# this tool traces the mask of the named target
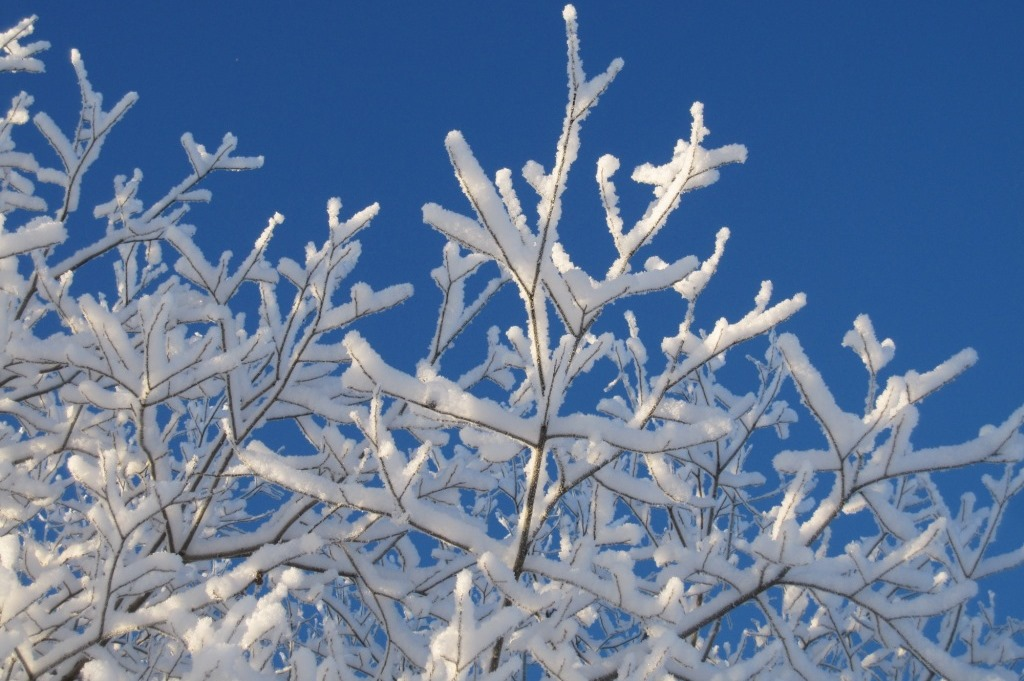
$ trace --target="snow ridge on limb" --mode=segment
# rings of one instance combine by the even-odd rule
[[[619,256],[609,269],[608,277],[613,278],[628,271],[630,261],[639,249],[651,241],[665,224],[670,214],[677,209],[683,193],[714,184],[720,177],[718,168],[728,164],[745,162],[748,153],[744,146],[735,144],[708,151],[699,145],[710,132],[704,125],[704,105],[696,101],[691,108],[692,123],[689,141],[679,140],[673,152],[672,160],[661,166],[641,165],[634,170],[632,178],[635,182],[653,185],[655,197],[643,215],[628,232],[622,233],[622,223],[615,210],[617,202],[611,176],[619,166],[618,160],[609,156],[603,157],[599,163],[598,180],[608,213],[608,221]]]
[[[49,48],[51,43],[44,41],[37,41],[26,44],[20,42],[33,33],[38,17],[34,15],[25,18],[9,29],[0,32],[0,72],[12,72],[21,71],[33,73],[41,73],[45,71],[45,64],[34,56]]]

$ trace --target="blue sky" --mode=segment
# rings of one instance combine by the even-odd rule
[[[850,409],[861,405],[863,378],[859,361],[839,344],[857,313],[869,312],[879,335],[897,341],[896,370],[927,369],[968,345],[982,358],[972,371],[924,405],[919,445],[969,438],[981,424],[1002,420],[1024,400],[1024,272],[1024,89],[1022,85],[1024,7],[1016,3],[667,3],[578,2],[584,65],[592,75],[621,55],[626,65],[584,127],[582,157],[571,180],[562,232],[576,261],[601,271],[610,251],[593,180],[593,161],[606,152],[620,157],[624,175],[638,163],[667,161],[676,138],[688,135],[690,102],[704,101],[711,146],[740,141],[751,151],[746,166],[726,168],[718,185],[690,196],[661,238],[662,256],[710,253],[716,229],[727,224],[733,233],[721,270],[703,306],[704,324],[746,311],[762,279],[774,280],[777,298],[805,290],[810,304],[788,325]],[[421,354],[430,338],[436,296],[427,274],[439,262],[441,238],[421,223],[420,208],[427,201],[466,211],[442,145],[447,130],[461,129],[488,172],[534,159],[550,165],[564,110],[565,48],[560,3],[345,3],[305,2],[72,3],[53,1],[3,3],[0,24],[39,13],[38,37],[52,42],[47,75],[7,77],[3,97],[26,88],[57,121],[70,124],[78,98],[67,56],[70,47],[81,49],[94,86],[111,102],[130,89],[142,96],[95,166],[85,195],[107,200],[112,175],[144,169],[143,195],[152,200],[187,171],[178,139],[185,130],[214,148],[228,130],[240,137],[240,153],[265,155],[265,169],[213,181],[214,203],[190,214],[209,250],[251,243],[274,210],[288,218],[275,240],[275,256],[298,254],[306,241],[323,239],[325,200],[340,195],[348,212],[379,200],[383,213],[363,239],[366,253],[357,275],[377,284],[413,281],[418,300],[393,313],[379,336],[383,355],[398,363]],[[624,213],[643,211],[640,194],[624,195]]]

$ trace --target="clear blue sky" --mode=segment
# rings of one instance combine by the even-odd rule
[[[585,68],[595,74],[620,55],[626,66],[584,127],[582,158],[572,177],[562,232],[576,261],[596,266],[609,255],[593,182],[593,162],[604,152],[621,157],[624,177],[637,163],[667,161],[674,141],[689,130],[688,109],[693,99],[705,102],[711,145],[741,142],[751,150],[746,166],[726,168],[720,183],[689,197],[661,241],[664,255],[708,254],[721,224],[734,232],[719,275],[703,308],[704,324],[746,311],[761,279],[773,279],[778,297],[805,290],[810,305],[785,328],[799,334],[807,351],[853,409],[861,404],[862,369],[840,342],[856,314],[869,312],[880,335],[897,341],[896,370],[927,369],[967,345],[980,352],[980,364],[924,406],[920,445],[967,438],[982,424],[1001,420],[1024,400],[1024,232],[1024,40],[1024,5],[1011,2],[859,3],[609,2],[577,2]],[[187,170],[178,139],[186,130],[211,147],[229,130],[241,138],[240,153],[265,155],[265,169],[214,181],[214,204],[191,213],[209,249],[250,243],[275,210],[288,218],[275,240],[276,255],[296,255],[306,241],[323,239],[325,201],[338,194],[349,211],[379,200],[383,212],[364,240],[367,255],[356,275],[380,284],[408,280],[417,285],[417,302],[390,314],[390,329],[405,325],[381,350],[396,364],[409,341],[420,354],[429,339],[436,296],[427,274],[439,261],[441,239],[421,223],[420,208],[428,200],[465,211],[442,145],[446,131],[461,128],[488,172],[534,158],[549,166],[564,110],[565,52],[560,3],[410,2],[406,3],[136,2],[4,2],[0,18],[5,26],[30,13],[40,14],[37,37],[51,41],[47,76],[6,78],[1,96],[26,88],[60,122],[71,123],[77,98],[67,52],[80,48],[95,86],[110,102],[130,89],[142,96],[92,172],[91,195],[106,200],[112,174],[144,169],[143,194],[151,200]],[[639,213],[645,204],[635,195],[623,211]]]

